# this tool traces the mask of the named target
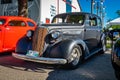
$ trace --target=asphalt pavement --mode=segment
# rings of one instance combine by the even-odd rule
[[[108,51],[104,54],[97,54],[87,60],[82,64],[80,65],[78,69],[73,70],[69,70],[63,69],[58,66],[54,65],[49,65],[37,63],[31,62],[26,61],[17,59],[11,56],[11,54],[0,55],[0,80],[116,80],[116,78],[114,74],[114,71],[111,64],[110,55],[110,51]]]

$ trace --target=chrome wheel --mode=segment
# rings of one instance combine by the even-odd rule
[[[116,78],[119,80],[120,80],[120,72],[119,71],[115,71]]]
[[[102,54],[104,54],[106,50],[106,42],[104,38],[103,40],[101,40],[100,44],[100,48],[101,48],[103,49],[99,52]]]
[[[79,47],[81,46],[75,45],[71,51],[70,55],[71,54],[69,57],[68,61],[67,68],[72,69],[76,69],[79,65],[81,61],[82,63],[83,58],[82,53],[82,49]]]
[[[80,57],[80,53],[78,48],[74,48],[72,51],[71,56],[72,63],[73,65],[77,65],[79,62]]]
[[[102,43],[102,47],[104,52],[106,51],[106,47],[105,38]]]

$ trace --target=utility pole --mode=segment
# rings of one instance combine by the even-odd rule
[[[95,4],[96,12],[97,15],[100,16],[100,17],[102,21],[102,28],[104,26],[104,22],[105,12],[105,8],[103,2],[104,4],[104,0],[101,0],[94,3]]]
[[[97,0],[96,5],[96,14],[99,15],[99,2]]]
[[[102,25],[104,28],[104,19],[106,14],[105,11],[105,7],[103,6],[102,18]]]
[[[91,14],[93,14],[94,10],[94,4],[95,4],[94,0],[91,0]]]
[[[102,20],[102,16],[103,8],[103,0],[100,0],[100,17]]]
[[[100,17],[102,21],[102,28],[104,26],[104,22],[105,12],[105,7],[103,6],[104,0],[100,0]]]

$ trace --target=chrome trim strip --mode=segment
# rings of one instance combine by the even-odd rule
[[[97,50],[92,53],[91,53],[87,56],[84,58],[87,59],[91,56],[97,53],[103,49],[101,48]]]
[[[36,57],[24,55],[15,53],[12,53],[12,56],[19,59],[30,61],[41,63],[50,64],[66,64],[67,62],[67,60],[66,59],[58,58],[50,58],[40,57]]]

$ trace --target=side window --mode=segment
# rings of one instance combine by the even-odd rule
[[[53,23],[63,23],[64,21],[64,19],[60,17],[58,18],[54,18],[52,22]]]
[[[33,27],[35,26],[35,24],[29,21],[27,21],[28,26]]]
[[[66,23],[79,24],[83,25],[85,16],[80,14],[81,15],[67,15],[66,18]]]
[[[11,26],[20,26],[18,27],[22,26],[20,27],[25,27],[26,25],[24,21],[13,20],[11,21],[10,21],[8,25]]]
[[[4,25],[5,21],[5,19],[0,19],[0,25]]]
[[[97,18],[95,17],[91,17],[89,18],[90,22],[89,21],[90,26],[97,26]]]

